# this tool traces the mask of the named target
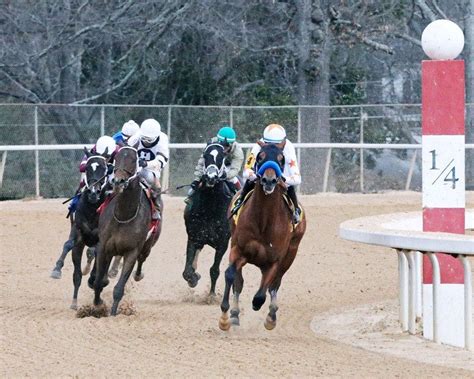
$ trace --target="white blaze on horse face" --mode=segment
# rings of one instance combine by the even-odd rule
[[[95,162],[91,164],[91,166],[94,172],[95,172],[97,168],[99,165],[100,164]]]
[[[217,149],[213,149],[209,154],[213,156],[214,162],[217,163],[216,159],[218,154],[218,153]]]

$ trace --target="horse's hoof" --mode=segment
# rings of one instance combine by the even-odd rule
[[[53,270],[50,275],[51,278],[56,279],[61,279],[62,273],[61,275],[61,271],[57,270]]]
[[[74,302],[70,305],[70,309],[78,311],[77,310],[78,308],[77,303],[77,302],[72,301]]]
[[[233,326],[240,326],[240,321],[238,317],[232,317],[231,316],[230,321]]]
[[[135,272],[134,279],[137,282],[143,279],[144,278],[144,274],[142,273],[139,275],[138,276]]]
[[[230,329],[231,323],[227,315],[228,314],[222,314],[219,320],[219,328],[224,331],[228,331]]]
[[[264,323],[265,328],[268,330],[273,330],[276,326],[276,319],[275,321],[268,315]]]

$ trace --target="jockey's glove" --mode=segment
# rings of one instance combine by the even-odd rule
[[[140,158],[139,161],[139,166],[143,168],[146,167],[147,167],[147,161],[144,159]]]
[[[112,174],[114,169],[114,165],[110,163],[107,166],[107,175],[111,175]]]
[[[194,180],[191,184],[191,188],[194,190],[198,188],[200,184],[200,180]]]

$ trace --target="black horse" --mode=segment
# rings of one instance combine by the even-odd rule
[[[207,146],[203,153],[205,165],[205,171],[199,186],[191,197],[191,201],[184,211],[184,218],[188,237],[185,268],[183,273],[183,277],[190,287],[195,287],[201,276],[196,272],[198,256],[205,244],[215,248],[214,262],[210,269],[211,284],[210,295],[215,295],[216,282],[220,272],[219,268],[221,260],[227,249],[230,236],[230,226],[227,216],[227,210],[233,194],[225,180],[224,149],[222,145],[213,142]]]
[[[99,220],[99,242],[96,249],[96,263],[89,279],[89,286],[93,287],[95,291],[94,305],[98,306],[103,303],[100,294],[109,281],[106,275],[113,257],[119,255],[123,257],[123,268],[119,279],[113,291],[113,303],[110,314],[116,316],[119,303],[123,296],[125,286],[136,262],[138,262],[134,278],[137,282],[143,278],[142,265],[148,256],[152,247],[158,239],[161,232],[161,220],[151,229],[152,205],[140,183],[140,176],[137,172],[138,162],[137,150],[132,147],[125,146],[118,151],[115,157],[114,180],[114,195],[101,214]]]
[[[85,177],[85,186],[78,203],[76,211],[70,215],[71,223],[71,229],[68,241],[64,244],[63,251],[52,272],[50,277],[58,279],[61,277],[61,272],[67,252],[72,250],[72,258],[74,266],[73,280],[74,286],[74,291],[71,309],[77,309],[77,296],[82,279],[81,263],[84,246],[88,246],[88,266],[84,271],[84,276],[89,271],[91,262],[94,257],[90,252],[91,248],[95,247],[98,242],[98,225],[99,217],[97,213],[98,208],[104,200],[104,190],[107,180],[107,171],[108,169],[106,160],[103,156],[93,154],[84,148],[87,158]]]

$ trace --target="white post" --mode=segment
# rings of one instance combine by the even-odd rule
[[[40,188],[39,167],[39,151],[35,149],[35,178],[36,198],[40,197]],[[38,130],[38,108],[39,107],[35,106],[34,111],[34,133],[35,145],[37,146],[39,141]]]
[[[408,296],[409,300],[408,319],[408,329],[410,334],[415,335],[416,333],[416,272],[414,252],[413,251],[409,251],[405,253],[407,255],[409,271],[409,285]]]
[[[402,327],[402,331],[408,331],[408,264],[406,256],[402,250],[397,250],[398,258],[399,280],[399,301],[400,305],[399,310],[399,320]]]
[[[167,165],[166,166],[163,171],[163,180],[162,184],[163,188],[168,189],[169,189],[170,184],[169,182],[169,178],[171,154],[170,155],[169,160]],[[171,106],[168,107],[167,128],[167,133],[170,143],[171,141],[171,110],[172,110]]]
[[[364,151],[362,147],[360,150],[360,191],[364,193]],[[360,109],[360,143],[363,144],[364,142],[364,114],[362,106]]]
[[[105,109],[102,105],[101,110],[101,117],[100,132],[100,136],[106,135],[105,134]]]
[[[7,152],[9,151],[4,151],[2,156],[2,160],[0,166],[0,188],[1,188],[3,183],[3,179],[5,167],[7,156]]]
[[[332,152],[332,148],[329,148],[328,151],[326,159],[324,176],[323,187],[323,192],[327,192],[328,182],[330,165]]]
[[[471,269],[469,261],[464,255],[460,255],[459,258],[463,265],[464,271],[464,336],[465,341],[464,345],[467,350],[472,350],[472,290]]]
[[[423,257],[421,252],[417,251],[415,254],[416,276],[416,314],[417,318],[422,319],[422,308],[423,276]]]
[[[229,113],[230,111],[229,117],[230,127],[233,128],[234,128],[233,112],[233,108],[234,107],[230,106],[230,110]]]
[[[301,143],[301,107],[298,107],[297,120],[297,142],[300,143]],[[297,154],[298,164],[300,165],[300,169],[302,164],[301,159],[301,149],[299,146],[297,149]],[[297,192],[299,195],[300,191],[300,186],[297,186]]]
[[[439,325],[439,316],[440,312],[438,301],[439,303],[440,285],[440,269],[438,260],[435,254],[431,252],[427,253],[432,265],[433,273],[433,285],[432,289],[433,293],[432,295],[433,313],[433,338],[434,342],[440,344]]]
[[[411,160],[410,166],[407,178],[405,189],[407,192],[410,188],[411,182],[414,169],[416,162],[417,154],[417,150],[415,150]]]

